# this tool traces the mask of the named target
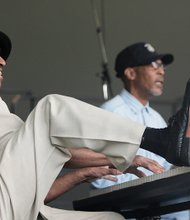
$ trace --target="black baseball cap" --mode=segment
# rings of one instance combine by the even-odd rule
[[[9,57],[11,50],[12,46],[11,41],[7,35],[1,31],[0,32],[0,56],[5,60],[7,60],[8,56]]]
[[[127,67],[134,67],[146,65],[151,64],[151,62],[155,61],[159,59],[162,60],[163,64],[166,65],[167,65],[173,62],[174,58],[175,57],[171,54],[161,54],[157,53],[153,46],[151,44],[143,42],[139,42],[131,45],[122,50],[117,56],[115,62],[115,67],[116,75],[117,77],[121,77],[123,75],[124,71]]]

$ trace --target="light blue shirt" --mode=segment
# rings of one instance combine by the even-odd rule
[[[104,109],[122,116],[124,117],[128,117],[135,121],[143,124],[148,127],[159,128],[163,128],[167,126],[167,125],[163,118],[159,113],[149,106],[149,102],[148,104],[144,106],[133,96],[126,90],[123,89],[120,94],[119,94],[110,100],[104,103],[101,107]],[[92,182],[93,187],[98,188],[103,188],[121,183],[135,179],[139,178],[138,177],[132,174],[123,174],[117,176],[118,181],[116,182],[111,181],[103,179],[95,180],[97,181]],[[139,149],[137,153],[137,154],[151,159],[156,161],[161,165],[167,170],[169,170],[171,166],[172,165],[165,160],[165,159],[160,156],[148,151],[143,149]],[[189,219],[189,212],[187,211],[177,213],[173,214],[165,215],[166,218],[161,218],[164,219],[169,219],[184,220]],[[144,168],[137,168],[143,171],[147,176],[153,174],[151,171],[147,170]]]
[[[123,89],[120,94],[116,96],[110,100],[104,103],[101,107],[106,110],[113,112],[124,117],[128,117],[137,122],[144,124],[145,126],[157,128],[162,128],[167,126],[167,124],[159,113],[149,106],[149,102],[146,106],[143,105],[133,96],[126,90]]]

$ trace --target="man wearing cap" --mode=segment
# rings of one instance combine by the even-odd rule
[[[41,219],[52,220],[75,219],[82,220],[86,219],[99,220],[123,220],[122,216],[113,212],[86,212],[61,210],[45,206],[44,202],[48,193],[58,174],[65,165],[71,165],[77,167],[102,166],[103,165],[113,166],[122,171],[129,170],[131,165],[134,169],[134,160],[139,147],[149,150],[164,157],[169,161],[177,165],[183,165],[190,166],[190,139],[186,135],[188,129],[189,119],[190,93],[190,81],[188,81],[186,88],[182,107],[177,114],[173,116],[171,122],[167,128],[161,129],[157,129],[146,127],[127,118],[123,118],[75,99],[59,95],[49,95],[40,100],[25,122],[15,115],[10,113],[6,104],[0,98],[0,202],[0,220],[32,220]],[[11,50],[11,42],[8,36],[0,32],[0,81],[2,84],[3,78],[3,69]],[[145,164],[143,165],[153,171],[162,170],[154,161],[151,165]]]
[[[165,70],[165,66],[172,63],[174,59],[173,54],[159,54],[150,43],[139,42],[131,45],[122,50],[116,57],[115,66],[116,76],[122,80],[124,87],[120,94],[117,95],[110,100],[104,103],[101,107],[106,110],[113,112],[124,117],[128,117],[135,121],[139,122],[144,125],[150,127],[159,128],[163,128],[167,126],[165,121],[159,113],[149,106],[149,100],[153,97],[161,95],[163,91],[164,80]],[[102,188],[131,180],[138,178],[138,177],[132,174],[127,173],[117,176],[117,181],[115,182],[107,180],[98,180],[92,183],[93,186],[97,188]],[[137,153],[138,155],[142,155],[146,157],[154,160],[161,164],[166,170],[170,169],[172,165],[166,161],[163,157],[143,149],[139,149]],[[189,212],[184,212],[182,213],[172,214],[165,216],[167,220],[168,219],[174,219],[181,220],[189,218]],[[141,170],[147,175],[151,175],[151,172],[142,168],[138,168]]]

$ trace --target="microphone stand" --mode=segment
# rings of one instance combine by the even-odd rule
[[[105,47],[102,32],[101,27],[99,21],[97,12],[96,7],[94,1],[95,0],[91,0],[92,6],[93,9],[95,22],[96,26],[96,30],[98,37],[100,48],[102,56],[102,68],[103,70],[101,74],[100,75],[102,83],[102,87],[103,95],[104,100],[107,100],[113,96],[113,95],[111,87],[111,80],[109,74],[108,65],[108,61]]]

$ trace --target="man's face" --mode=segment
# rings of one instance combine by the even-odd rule
[[[153,62],[149,65],[137,67],[134,68],[136,75],[135,73],[135,78],[133,82],[133,86],[134,86],[136,91],[138,91],[144,95],[148,97],[153,96],[157,96],[161,95],[163,91],[164,77],[165,74],[164,67],[161,60],[155,60],[157,61]]]
[[[0,58],[0,88],[2,86],[3,76],[3,68],[6,64],[6,62],[1,56]]]

